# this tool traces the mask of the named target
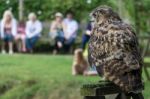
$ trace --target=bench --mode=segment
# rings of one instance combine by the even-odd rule
[[[46,37],[47,36],[42,36],[38,41],[35,46],[34,51],[39,52],[48,52],[46,51],[52,52],[53,46],[54,48],[55,41],[49,37],[48,36]],[[73,51],[81,45],[81,39],[78,37],[77,37],[74,44],[71,46],[69,54],[70,52],[71,54],[75,52]]]
[[[106,99],[106,95],[118,94],[119,95],[114,98],[117,99],[131,99],[131,96],[127,97],[121,90],[120,88],[111,82],[107,81],[99,81],[101,82],[90,84],[85,84],[81,87],[80,91],[81,95],[85,98],[83,99]],[[132,99],[144,99],[142,95],[143,94],[135,94],[137,95],[132,95]],[[112,97],[108,99],[113,99]],[[120,95],[122,96],[119,96]],[[121,97],[123,98],[120,98]]]

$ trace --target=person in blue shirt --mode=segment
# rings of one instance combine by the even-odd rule
[[[86,45],[88,42],[89,41],[92,29],[92,26],[90,21],[87,25],[86,30],[82,37],[82,40],[81,47],[84,51],[86,47]]]

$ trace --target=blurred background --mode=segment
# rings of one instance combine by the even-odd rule
[[[0,99],[83,99],[80,95],[80,87],[85,83],[93,82],[97,82],[101,79],[97,75],[97,73],[94,68],[90,68],[87,61],[87,48],[88,42],[92,28],[92,26],[89,15],[92,10],[97,7],[101,5],[106,5],[112,7],[121,17],[125,22],[131,25],[134,29],[139,39],[140,49],[141,47],[141,52],[144,58],[143,79],[145,83],[145,88],[144,92],[145,99],[150,99],[150,93],[149,95],[150,87],[150,68],[150,47],[149,49],[150,41],[150,0],[0,0],[0,46],[1,50],[0,59]],[[81,65],[79,67],[76,65]]]
[[[34,12],[42,23],[43,24],[42,37],[46,37],[45,38],[50,34],[48,34],[50,25],[52,20],[55,18],[55,14],[56,12],[60,12],[65,15],[68,12],[66,11],[71,11],[74,13],[74,17],[77,22],[79,23],[78,36],[81,36],[85,29],[87,22],[88,24],[89,18],[89,14],[91,10],[100,5],[107,5],[113,7],[114,10],[118,12],[120,16],[124,19],[124,21],[132,25],[138,34],[143,36],[144,35],[148,35],[150,30],[149,27],[150,22],[149,18],[150,8],[149,6],[150,2],[149,0],[131,0],[127,1],[121,0],[106,0],[108,1],[102,0],[83,0],[79,1],[73,0],[67,0],[63,1],[59,0],[15,0],[0,0],[0,17],[2,18],[4,11],[9,9],[10,10],[11,10],[14,16],[18,21],[22,19],[26,20],[28,19],[28,15],[30,12]],[[40,44],[37,44],[35,52],[36,51],[44,52],[48,51],[49,53],[50,48],[48,48],[45,46],[41,49],[39,47],[43,45],[39,45],[42,43],[47,44],[43,42],[38,43]],[[76,43],[78,43],[82,40],[81,39],[80,37],[77,37]]]

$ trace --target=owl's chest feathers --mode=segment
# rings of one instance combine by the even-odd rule
[[[115,33],[119,31],[117,30],[109,28],[101,27],[96,30],[95,31],[93,35],[93,38],[95,42],[94,41],[92,46],[95,47],[93,48],[99,52],[104,52],[102,53],[106,52],[104,53],[110,53],[111,51],[116,49],[117,39],[119,35],[115,35],[117,34]]]
[[[93,31],[93,34],[91,38],[94,39],[91,41],[95,41],[90,44],[91,48],[93,48],[93,51],[91,50],[93,52],[92,54],[97,60],[98,58],[100,63],[104,63],[114,58],[115,57],[119,55],[117,54],[119,50],[118,49],[123,46],[125,45],[119,43],[118,45],[118,39],[121,39],[123,35],[122,36],[123,31],[122,30],[117,28],[113,26],[110,26],[106,28],[105,27],[101,27],[94,30],[96,31]]]

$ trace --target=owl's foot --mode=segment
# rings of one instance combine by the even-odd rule
[[[104,77],[98,82],[111,82],[108,80]]]

